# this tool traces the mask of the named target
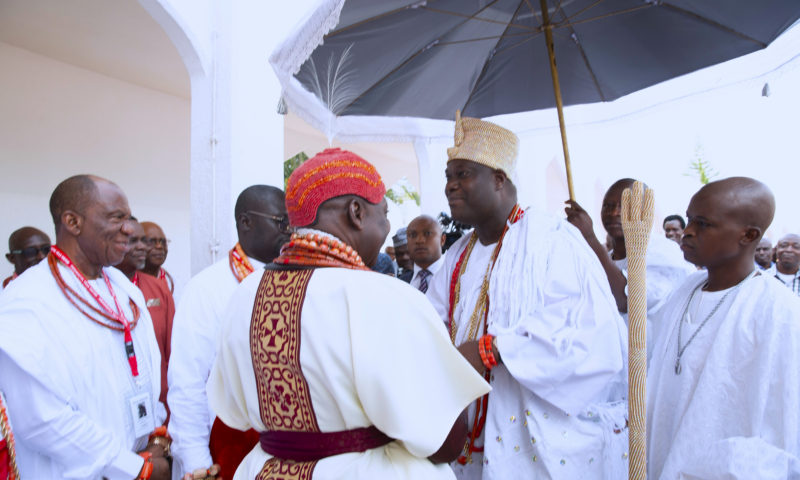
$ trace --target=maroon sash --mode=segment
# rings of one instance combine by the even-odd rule
[[[362,452],[383,446],[394,440],[373,426],[337,432],[304,432],[282,431],[268,431],[260,433],[260,445],[265,452],[277,458],[299,462],[317,461],[323,458],[345,453]]]

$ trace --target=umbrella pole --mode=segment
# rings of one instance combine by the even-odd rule
[[[646,334],[647,307],[646,296],[646,254],[654,216],[654,192],[650,189],[645,190],[642,183],[637,181],[631,188],[624,191],[622,197],[622,224],[628,261],[628,300],[629,330],[628,334],[629,352],[628,370],[629,472],[628,479],[633,480],[646,480],[646,468]]]
[[[571,170],[571,166],[563,109],[563,105],[557,68],[555,58],[554,44],[552,32],[552,24],[550,23],[548,9],[546,0],[540,0],[542,12],[544,30],[548,54],[558,115],[566,172],[569,196],[570,200],[575,200]]]

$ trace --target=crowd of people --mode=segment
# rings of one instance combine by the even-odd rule
[[[626,177],[609,186],[598,214],[608,237],[602,243],[595,233],[592,216],[575,201],[566,201],[565,219],[520,206],[517,200],[518,139],[512,132],[489,122],[457,115],[453,145],[447,152],[445,193],[450,209],[445,223],[424,214],[395,230],[390,248],[380,251],[390,233],[384,183],[372,163],[349,151],[329,148],[300,165],[289,177],[285,190],[256,184],[241,192],[233,209],[238,239],[226,257],[192,277],[175,306],[172,276],[163,268],[169,242],[159,225],[134,218],[123,190],[109,180],[89,175],[70,176],[53,190],[50,205],[56,234],[54,245],[44,231],[24,226],[10,235],[8,259],[15,267],[0,296],[0,480],[13,479],[428,479],[623,479],[628,472],[627,365],[628,258],[621,211],[623,192],[637,181]],[[656,479],[784,479],[800,474],[800,235],[784,235],[774,246],[763,236],[772,221],[776,201],[767,186],[751,178],[735,177],[706,184],[690,199],[685,218],[673,214],[663,220],[664,235],[651,234],[646,259],[648,372],[647,411],[648,477]]]

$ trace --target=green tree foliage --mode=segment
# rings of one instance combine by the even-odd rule
[[[284,190],[286,190],[288,183],[288,179],[294,170],[298,167],[309,158],[304,152],[301,152],[288,159],[284,163]]]

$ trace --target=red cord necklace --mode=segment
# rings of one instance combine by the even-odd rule
[[[139,311],[132,299],[128,300],[134,316],[133,322],[129,322],[122,311],[111,283],[104,271],[100,271],[114,302],[116,310],[112,309],[92,286],[67,255],[61,249],[54,245],[48,256],[48,263],[57,283],[66,297],[84,316],[97,323],[113,330],[124,332],[124,345],[133,377],[138,377],[138,365],[131,332],[136,327],[139,317]],[[62,263],[71,271],[100,307],[99,309],[90,303],[66,284],[58,268],[58,260]],[[76,298],[94,313],[111,322],[107,323],[96,318],[79,305]]]
[[[290,265],[324,267],[335,267],[362,270],[370,270],[364,263],[359,255],[352,247],[324,232],[314,230],[309,230],[292,234],[290,241],[282,246],[280,256],[275,259],[274,263],[282,265]]]

